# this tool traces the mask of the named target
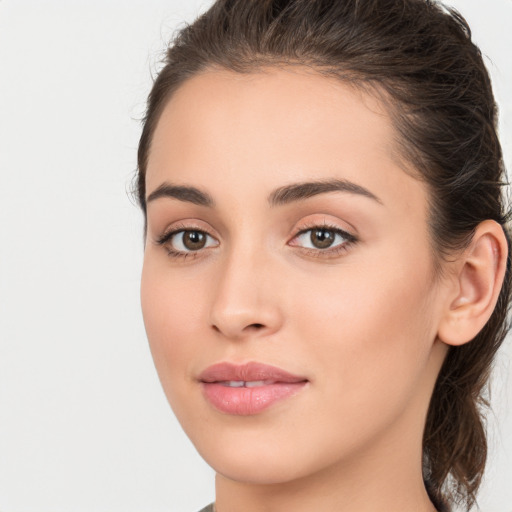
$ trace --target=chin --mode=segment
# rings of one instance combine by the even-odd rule
[[[305,430],[291,429],[284,433],[277,428],[269,429],[232,429],[228,428],[224,431],[216,430],[208,439],[204,435],[194,436],[193,432],[189,433],[192,441],[201,456],[217,473],[228,479],[249,484],[262,485],[282,484],[299,480],[320,472],[327,467],[331,467],[343,458],[343,447],[338,447],[338,451],[332,450],[332,443],[319,443],[309,438]]]
[[[310,472],[305,468],[301,471],[300,465],[294,465],[294,467],[290,467],[290,461],[285,458],[273,457],[269,460],[263,459],[261,457],[255,458],[240,457],[235,454],[230,455],[216,456],[209,458],[201,454],[209,465],[220,475],[231,480],[243,483],[255,485],[267,485],[282,484],[296,480],[306,476]]]

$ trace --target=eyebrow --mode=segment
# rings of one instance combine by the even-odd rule
[[[164,182],[149,195],[147,199],[148,203],[157,199],[165,197],[179,199],[177,200],[188,202],[202,206],[213,207],[215,206],[215,202],[209,194],[195,187],[189,186],[174,185]]]
[[[374,194],[365,188],[348,180],[340,179],[332,179],[330,180],[325,180],[296,183],[280,187],[272,192],[268,198],[269,204],[273,207],[287,204],[312,197],[321,194],[331,192],[344,192],[363,196],[371,199],[382,205],[384,203]],[[165,197],[172,198],[206,207],[215,207],[215,202],[211,196],[206,192],[192,186],[174,185],[167,182],[164,182],[149,195],[147,199],[148,203],[157,199]]]
[[[277,189],[269,196],[269,202],[271,206],[275,206],[282,205],[307,198],[324,193],[340,191],[363,196],[371,199],[382,205],[384,203],[374,194],[367,189],[359,185],[348,180],[340,179],[332,179],[326,180],[299,183],[284,186]]]

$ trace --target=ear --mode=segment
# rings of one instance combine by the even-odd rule
[[[438,330],[438,336],[440,340],[449,345],[457,346],[471,341],[487,323],[495,307],[501,289],[505,274],[508,252],[508,245],[503,229],[496,221],[486,220],[479,224],[469,246],[457,259],[454,263],[455,271],[446,303],[445,309],[442,315]]]

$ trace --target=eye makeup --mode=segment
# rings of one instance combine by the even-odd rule
[[[357,237],[335,225],[324,221],[323,223],[314,222],[307,224],[301,228],[287,245],[298,248],[301,252],[310,256],[321,258],[334,258],[343,254],[358,241]],[[297,243],[298,239],[303,243],[310,243],[311,247],[306,247]]]
[[[337,226],[324,221],[323,223],[313,222],[302,226],[286,245],[295,248],[305,255],[321,258],[334,258],[343,254],[358,240],[355,236]],[[164,247],[170,257],[187,259],[202,257],[206,251],[219,246],[220,242],[204,229],[193,224],[179,223],[155,239],[155,244]]]
[[[211,235],[207,231],[192,224],[179,224],[173,226],[170,230],[166,231],[155,240],[156,244],[163,247],[167,250],[168,256],[175,258],[195,258],[201,255],[204,250],[209,248],[218,246],[219,242]],[[186,245],[187,243],[191,245],[188,248]],[[211,240],[217,242],[212,244]],[[182,245],[177,248],[176,245]],[[181,240],[178,239],[181,235]],[[176,238],[179,241],[175,242]]]

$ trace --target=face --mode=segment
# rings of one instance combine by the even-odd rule
[[[424,186],[404,171],[397,154],[390,118],[377,99],[342,83],[302,70],[272,70],[248,75],[212,70],[189,80],[173,95],[157,125],[149,157],[146,181],[148,228],[141,290],[143,314],[154,361],[168,400],[184,429],[206,461],[227,478],[248,482],[273,483],[288,481],[385,453],[389,454],[414,431],[419,444],[428,401],[442,357],[435,342],[442,287],[433,278],[433,260],[427,225],[427,196]]]

